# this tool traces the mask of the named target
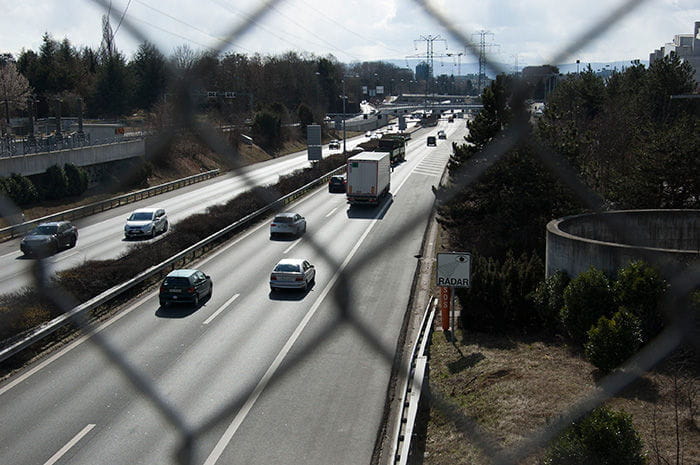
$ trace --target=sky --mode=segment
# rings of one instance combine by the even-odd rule
[[[423,59],[432,52],[436,74],[457,74],[461,66],[479,61],[475,52],[465,47],[467,40],[479,45],[482,38],[489,57],[506,71],[542,64],[626,62],[636,59],[646,61],[653,50],[672,40],[675,34],[691,34],[695,21],[700,21],[700,1],[696,0],[429,0],[278,0],[42,0],[0,0],[0,53],[18,54],[22,49],[38,51],[43,33],[47,32],[56,40],[68,39],[74,46],[99,48],[102,38],[102,16],[109,11],[117,50],[130,58],[143,40],[151,41],[167,56],[178,46],[186,44],[193,49],[268,55],[280,54],[290,50],[322,56],[332,55],[341,62],[388,60],[412,68],[415,61]],[[624,12],[607,29],[593,33],[592,39],[570,47],[617,10]],[[424,4],[435,11],[437,15],[428,14]]]

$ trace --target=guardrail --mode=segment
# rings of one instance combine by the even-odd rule
[[[407,371],[403,387],[401,401],[398,414],[396,434],[393,443],[392,449],[394,458],[393,463],[401,465],[407,465],[410,453],[412,435],[421,395],[425,372],[428,362],[426,353],[436,309],[438,299],[432,298],[428,303],[412,353],[407,367]]]
[[[61,220],[72,220],[88,216],[123,205],[131,203],[188,185],[196,183],[218,176],[220,172],[219,168],[184,178],[108,199],[75,208],[10,226],[0,229],[0,240],[4,240],[16,237],[25,233],[37,225],[45,222]]]
[[[180,264],[188,263],[201,256],[215,245],[262,215],[292,202],[311,190],[326,182],[333,175],[341,172],[347,167],[344,165],[331,171],[260,209],[248,215],[162,262],[149,268],[130,280],[109,289],[50,321],[30,331],[18,340],[0,350],[0,363],[26,348],[50,335],[67,324],[113,299],[135,286],[156,276],[160,277],[175,268]]]

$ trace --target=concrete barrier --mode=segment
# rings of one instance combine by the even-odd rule
[[[118,142],[100,145],[95,145],[43,153],[39,153],[0,158],[0,176],[5,177],[15,173],[27,176],[44,173],[48,167],[55,165],[62,166],[67,163],[82,167],[100,164],[113,161],[145,156],[145,139],[136,139],[122,142]]]
[[[674,272],[694,261],[700,260],[700,210],[629,210],[571,216],[551,221],[547,224],[546,251],[546,275],[549,276],[559,270],[564,271],[573,277],[593,266],[602,270],[612,276],[622,267],[632,261],[642,259],[656,266],[663,271]]]

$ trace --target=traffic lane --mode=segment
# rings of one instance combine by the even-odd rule
[[[173,370],[177,373],[176,378],[189,377],[182,374],[176,361],[188,348],[198,336],[199,332],[190,333],[193,329],[203,325],[206,314],[221,304],[223,299],[230,299],[230,293],[225,293],[227,288],[237,292],[240,287],[245,293],[247,288],[260,288],[257,298],[248,308],[256,309],[250,313],[253,317],[249,326],[242,323],[238,317],[233,325],[244,333],[238,338],[227,331],[220,338],[230,339],[234,341],[248,339],[251,328],[258,328],[262,322],[259,308],[268,308],[262,317],[277,314],[283,316],[290,312],[272,312],[267,290],[269,271],[278,258],[279,250],[271,250],[272,255],[268,260],[268,267],[259,267],[260,254],[258,249],[266,250],[269,241],[265,223],[258,235],[263,241],[262,247],[250,246],[242,246],[243,255],[232,258],[234,263],[253,262],[253,268],[259,273],[244,272],[242,277],[236,273],[235,282],[227,283],[227,277],[231,276],[231,259],[223,260],[220,271],[215,270],[211,271],[215,284],[214,299],[203,308],[184,317],[168,317],[167,312],[161,313],[161,318],[156,318],[158,312],[157,299],[153,297],[134,313],[132,317],[119,320],[110,331],[117,334],[112,338],[121,352],[128,354],[129,359],[147,371],[152,378],[159,379],[174,364]],[[149,412],[133,413],[137,411],[130,407],[116,404],[115,398],[131,397],[124,393],[128,386],[123,379],[109,379],[100,385],[109,386],[103,391],[107,397],[96,396],[94,402],[84,402],[96,405],[110,405],[117,408],[116,412],[127,411],[133,429],[133,420],[142,416],[150,416]],[[54,424],[41,429],[48,437],[52,437],[49,433],[69,426],[65,431],[79,430],[85,421],[95,421],[93,417],[101,418],[96,429],[91,432],[91,436],[98,434],[109,417],[111,412],[101,411],[94,415],[80,415],[73,425],[63,419],[64,415],[58,414],[56,418],[47,418],[38,423],[46,425]],[[98,364],[89,369],[78,358],[72,365],[74,369],[64,368],[57,363],[53,368],[59,373],[66,373],[69,379],[81,385],[90,385],[92,381],[101,379],[99,373],[103,368],[103,364]],[[2,437],[14,437],[17,441],[13,444],[21,444],[27,440],[27,451],[35,449],[30,445],[43,443],[22,434],[26,425],[18,422],[19,427],[9,432],[3,431]],[[61,399],[76,391],[72,382],[62,390],[58,388],[52,390],[52,396],[43,398],[47,404],[41,406],[61,405]],[[244,354],[236,365],[248,367],[250,363],[257,365],[258,356],[233,347],[230,351],[224,350],[223,354],[237,353]],[[35,415],[28,415],[30,425],[47,409],[42,407]],[[249,339],[255,348],[267,339],[262,337]],[[193,376],[197,381],[191,388],[194,393],[199,390],[198,381],[208,377]],[[211,344],[215,353],[209,358],[216,359],[215,354],[220,352],[222,348],[218,343]],[[64,410],[83,412],[75,405],[69,404]],[[31,402],[19,410],[29,412],[35,404]],[[225,382],[223,391],[230,394],[232,386]],[[102,445],[94,449],[98,457],[105,449]],[[282,326],[280,321],[268,326],[277,329]],[[19,399],[14,399],[11,405],[22,405]],[[264,334],[276,339],[267,328]],[[135,439],[126,434],[127,443]],[[45,383],[39,383],[37,388],[50,383],[48,379]],[[227,311],[225,315],[233,315],[235,311]],[[33,458],[26,462],[19,463],[36,463]],[[37,397],[29,393],[26,398]],[[125,463],[135,463],[129,458]],[[214,367],[212,371],[217,372],[219,367]],[[249,367],[249,371],[254,374],[254,370]],[[247,305],[242,298],[243,307]],[[3,414],[2,418],[11,418]],[[137,317],[138,321],[132,322]],[[88,460],[84,463],[92,463]]]
[[[222,287],[228,290],[221,298],[241,292],[234,306],[209,323],[208,330],[193,348],[183,351],[176,365],[156,381],[168,393],[168,397],[195,423],[199,423],[255,384],[272,361],[280,345],[284,343],[287,333],[293,329],[314,295],[314,290],[306,294],[286,293],[279,299],[270,299],[267,280],[271,267],[260,267],[263,253],[254,254],[253,270],[243,270],[239,273],[231,273],[231,263],[246,263],[250,254],[245,252],[255,248],[255,242],[276,243],[267,239],[267,230],[263,228],[235,248],[208,263],[218,262],[222,269],[218,272],[230,277],[216,279],[215,289],[222,293]],[[172,454],[173,437],[160,439],[154,444],[151,429],[159,430],[162,425],[149,409],[148,403],[137,400],[126,410],[137,413],[138,425],[134,425],[134,417],[126,413],[108,423],[109,437],[92,440],[71,463],[92,463],[103,454],[119,456],[116,463],[163,463],[163,458]],[[322,229],[335,224],[327,236],[332,238],[349,232],[341,211],[336,220],[324,222]],[[323,286],[328,274],[319,261],[319,276],[315,287]],[[270,263],[275,263],[283,250],[272,246]],[[216,276],[217,269],[207,271]],[[246,292],[251,286],[256,292]],[[353,242],[342,240],[342,244]],[[305,256],[307,251],[299,250]],[[136,429],[138,434],[131,433]]]
[[[409,182],[399,181],[392,203],[381,221],[376,222],[341,280],[349,286],[351,301],[340,298],[351,309],[350,320],[342,318],[343,312],[334,292],[330,293],[295,345],[279,372],[284,374],[264,392],[231,440],[217,463],[250,463],[363,464],[370,463],[382,419],[395,349],[410,296],[410,291],[424,232],[433,202],[429,177],[411,175]],[[276,444],[274,448],[264,447],[272,441]]]

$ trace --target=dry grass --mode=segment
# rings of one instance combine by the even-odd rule
[[[463,415],[474,420],[492,438],[496,448],[513,446],[557,416],[596,387],[597,370],[561,342],[491,335],[468,331],[457,334],[458,342],[448,342],[441,331],[434,334],[430,351],[430,391],[445,397]],[[700,437],[697,407],[699,386],[697,371],[675,373],[680,388],[674,390],[674,367],[679,360],[689,358],[680,356],[648,373],[623,392],[607,402],[613,409],[623,409],[632,415],[635,427],[641,436],[652,463],[657,463],[655,448],[670,463],[676,463],[675,395],[679,394],[680,436],[683,452],[683,464],[695,465],[700,463]],[[425,440],[425,464],[485,464],[490,462],[470,437],[460,432],[441,410],[433,408],[430,412]],[[536,454],[521,463],[536,464],[541,454]]]

